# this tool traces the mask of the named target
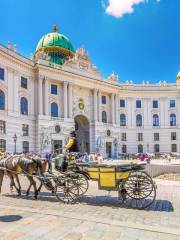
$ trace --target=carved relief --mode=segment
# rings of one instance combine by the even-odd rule
[[[78,49],[77,50],[73,58],[70,58],[65,61],[64,65],[67,66],[71,67],[75,69],[78,69],[86,71],[90,73],[95,74],[99,76],[100,76],[100,74],[96,66],[93,64],[92,63],[88,54],[84,48],[82,47]]]

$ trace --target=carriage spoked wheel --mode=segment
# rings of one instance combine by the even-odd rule
[[[63,178],[57,178],[55,182],[56,183],[55,188],[55,194],[58,200],[62,201],[64,203],[70,204],[75,202],[77,200],[78,196],[77,191],[78,193],[78,188],[76,184],[76,181],[70,177],[65,177]]]
[[[78,191],[77,194],[79,197],[83,196],[87,191],[89,187],[89,183],[87,177],[80,173],[75,173],[73,176],[73,180],[75,180]]]
[[[123,180],[119,185],[119,197],[122,203],[127,207],[138,209],[144,209],[149,207],[155,201],[156,195],[156,187],[151,177],[145,172],[138,171],[136,172],[132,172],[127,179]]]

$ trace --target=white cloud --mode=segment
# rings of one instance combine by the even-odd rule
[[[149,2],[149,0],[108,0],[108,6],[105,7],[105,5],[104,1],[101,1],[102,5],[106,8],[106,13],[115,17],[121,17],[125,14],[131,14],[134,10],[134,8],[133,7],[138,4],[145,2]],[[160,2],[160,0],[156,0],[154,1]]]

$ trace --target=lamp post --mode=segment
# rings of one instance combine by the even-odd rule
[[[16,147],[17,137],[16,132],[13,137],[14,143],[14,154],[16,154]]]

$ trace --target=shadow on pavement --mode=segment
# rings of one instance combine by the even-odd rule
[[[107,195],[105,196],[95,196],[97,197],[91,196],[85,196],[82,198],[80,200],[81,203],[84,203],[88,205],[99,206],[108,206],[114,208],[125,208],[132,209],[128,204],[118,201],[117,197],[107,196]],[[168,212],[173,212],[174,210],[173,206],[171,202],[167,200],[155,200],[151,206],[145,209],[142,210],[147,211],[151,211]]]
[[[19,196],[15,194],[3,194],[3,196],[10,198],[19,199],[23,199],[29,201],[42,201],[46,202],[44,201],[55,202],[59,202],[59,200],[55,197],[57,196],[53,196],[51,193],[47,192],[43,192],[38,195],[38,199],[37,200],[34,198],[33,191],[31,194],[31,191],[29,196],[23,195],[23,192],[22,190],[22,195],[20,196]]]
[[[119,198],[107,195],[97,196],[85,195],[77,200],[76,202],[77,204],[80,203],[95,206],[104,206],[113,208],[117,209],[120,208],[124,208],[133,209],[129,206],[128,205],[130,204],[124,204],[117,199]],[[173,206],[171,202],[167,200],[155,200],[151,206],[145,209],[142,210],[146,211],[150,211],[167,212],[173,212],[174,210]],[[55,195],[54,197],[50,192],[41,192],[39,196],[38,197],[38,201],[47,202],[58,202],[63,203],[57,199]],[[36,201],[33,197],[33,191],[30,196],[23,195],[19,196],[17,195],[3,194],[3,196],[12,198],[19,199],[32,200]],[[24,193],[24,191],[21,192]]]
[[[13,222],[18,221],[22,219],[22,216],[18,215],[6,215],[4,216],[0,216],[0,222]]]

